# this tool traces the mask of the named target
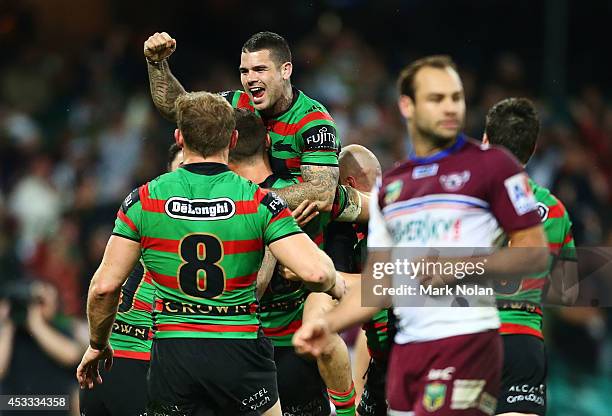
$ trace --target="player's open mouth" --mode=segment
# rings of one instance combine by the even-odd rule
[[[265,92],[265,89],[260,87],[253,87],[255,88],[250,88],[250,91],[254,99],[257,99],[262,98]]]

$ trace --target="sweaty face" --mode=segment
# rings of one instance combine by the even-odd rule
[[[454,140],[462,128],[465,120],[465,102],[463,88],[460,78],[456,71],[451,68],[444,69],[425,67],[416,74],[414,81],[415,90],[414,111],[411,122],[422,135],[436,142],[446,142]]]
[[[241,58],[240,70],[242,86],[251,98],[257,111],[263,111],[271,109],[281,97],[284,83],[281,71],[281,65],[273,60],[269,50],[262,50],[254,52],[242,52]]]

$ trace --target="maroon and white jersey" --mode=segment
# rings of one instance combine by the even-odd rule
[[[413,158],[384,173],[370,200],[370,214],[368,246],[373,248],[390,247],[411,247],[410,252],[424,255],[427,247],[457,247],[491,249],[501,243],[505,233],[528,228],[540,224],[536,203],[528,183],[528,176],[510,153],[499,147],[489,147],[460,135],[453,146],[427,158]],[[492,289],[488,293],[469,298],[471,307],[445,307],[453,304],[455,296],[426,296],[425,307],[396,307],[405,303],[395,296],[394,301],[399,327],[395,342],[401,344],[418,341],[426,341],[496,329],[500,325]],[[481,288],[492,286],[485,281],[477,283]],[[411,284],[418,286],[416,279]]]

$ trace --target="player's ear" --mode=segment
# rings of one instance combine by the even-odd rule
[[[178,146],[182,149],[184,146],[184,138],[180,130],[179,129],[175,129],[174,134],[175,141]]]
[[[350,176],[348,176],[347,178],[346,176],[346,181],[349,186],[353,188],[355,188],[356,182],[354,177]]]
[[[230,138],[229,149],[233,149],[237,144],[239,134],[237,129],[233,130],[232,134]]]
[[[292,73],[292,63],[290,62],[286,62],[281,65],[281,75],[284,80],[288,80],[290,77]]]
[[[265,140],[265,148],[266,150],[270,148],[271,146],[271,139],[269,133],[266,133]]]
[[[483,133],[482,142],[483,144],[488,145],[490,143],[487,135],[486,133],[487,132]]]
[[[400,112],[404,118],[409,120],[413,117],[414,111],[414,103],[411,97],[404,95],[400,95],[398,102],[398,107]]]

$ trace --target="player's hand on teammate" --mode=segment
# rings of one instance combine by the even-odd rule
[[[304,200],[296,209],[292,211],[292,215],[296,220],[299,226],[302,228],[307,224],[315,217],[319,214],[318,207],[316,202],[312,202],[308,200]]]
[[[113,351],[109,344],[103,350],[94,349],[89,345],[77,369],[76,375],[81,389],[87,388],[92,389],[97,384],[101,384],[103,381],[99,371],[99,362],[103,360],[106,371],[110,371],[113,363]]]
[[[169,57],[176,49],[176,40],[171,37],[168,33],[164,32],[160,33],[156,32],[145,41],[144,46],[144,54],[147,59],[152,62],[159,62]]]
[[[328,353],[332,346],[331,343],[331,332],[328,324],[325,319],[316,319],[316,320],[305,322],[296,332],[293,337],[292,342],[298,354],[309,354],[315,357],[319,357],[322,353]]]

